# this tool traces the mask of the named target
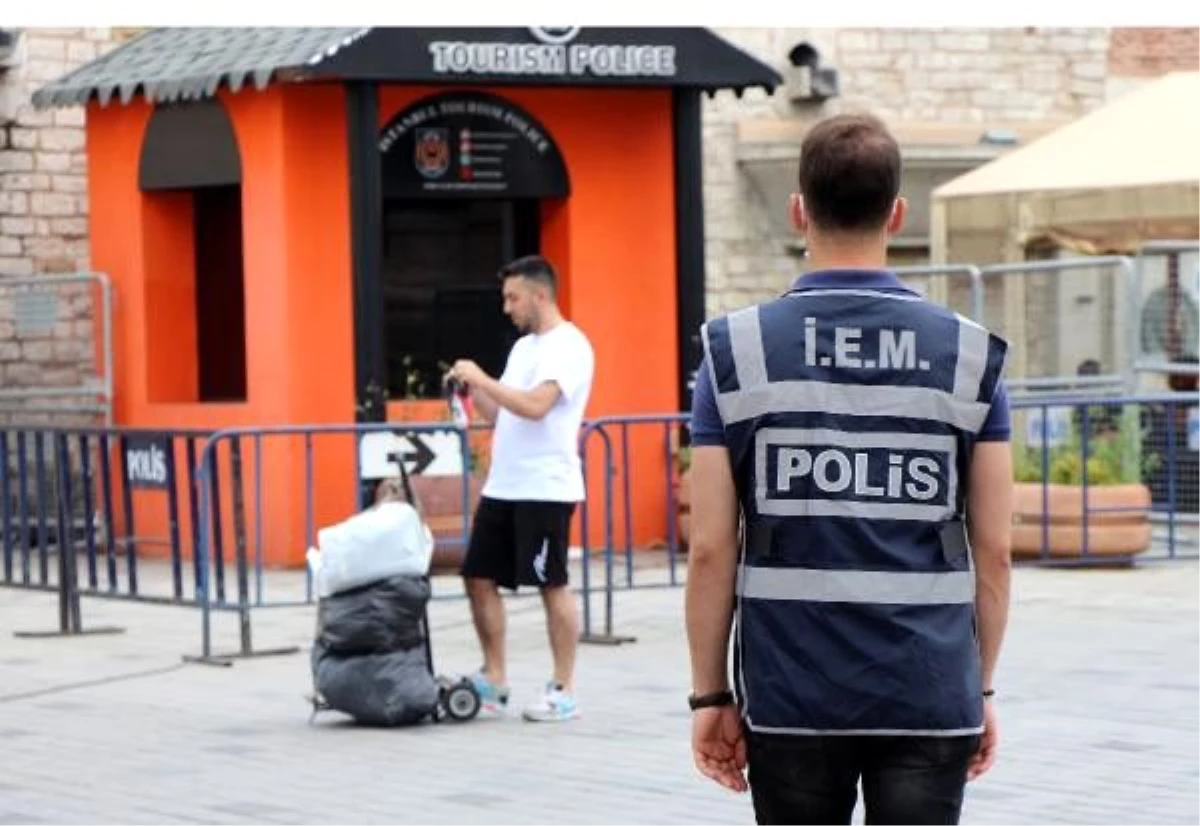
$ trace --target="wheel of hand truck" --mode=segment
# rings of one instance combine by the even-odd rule
[[[459,722],[464,722],[472,719],[480,712],[481,700],[477,691],[470,681],[464,679],[452,687],[445,696],[445,707],[447,715],[452,719]]]

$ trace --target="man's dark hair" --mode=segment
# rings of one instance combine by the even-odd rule
[[[901,159],[898,145],[879,118],[865,114],[845,114],[833,116],[818,123],[808,132],[802,144],[799,166],[799,187],[809,219],[819,229],[835,232],[861,232],[880,229],[887,221],[899,192],[901,176]]]
[[[552,297],[556,296],[557,290],[557,276],[555,270],[548,260],[539,255],[529,255],[515,260],[505,265],[499,272],[499,278],[502,282],[512,277],[521,277],[546,286]]]

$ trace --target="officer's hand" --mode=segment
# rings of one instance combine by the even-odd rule
[[[746,747],[741,720],[736,705],[705,708],[693,712],[693,733],[692,742],[695,764],[701,773],[723,786],[735,792],[746,792],[748,787],[744,774],[746,763]]]
[[[973,781],[989,770],[995,762],[999,741],[998,717],[993,699],[984,702],[984,730],[981,735],[977,750],[968,763],[968,780]]]

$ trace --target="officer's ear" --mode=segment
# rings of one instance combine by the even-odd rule
[[[804,234],[807,232],[808,219],[803,204],[803,197],[798,193],[794,193],[789,196],[788,209],[789,217],[793,225],[799,233]]]
[[[907,201],[904,197],[899,197],[894,201],[892,212],[888,220],[886,228],[888,235],[897,235],[903,227],[907,212]]]

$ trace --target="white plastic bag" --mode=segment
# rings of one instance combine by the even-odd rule
[[[326,597],[394,576],[417,576],[428,574],[434,543],[431,531],[412,506],[404,502],[386,501],[318,532],[318,549],[309,549],[308,556],[319,597]]]

